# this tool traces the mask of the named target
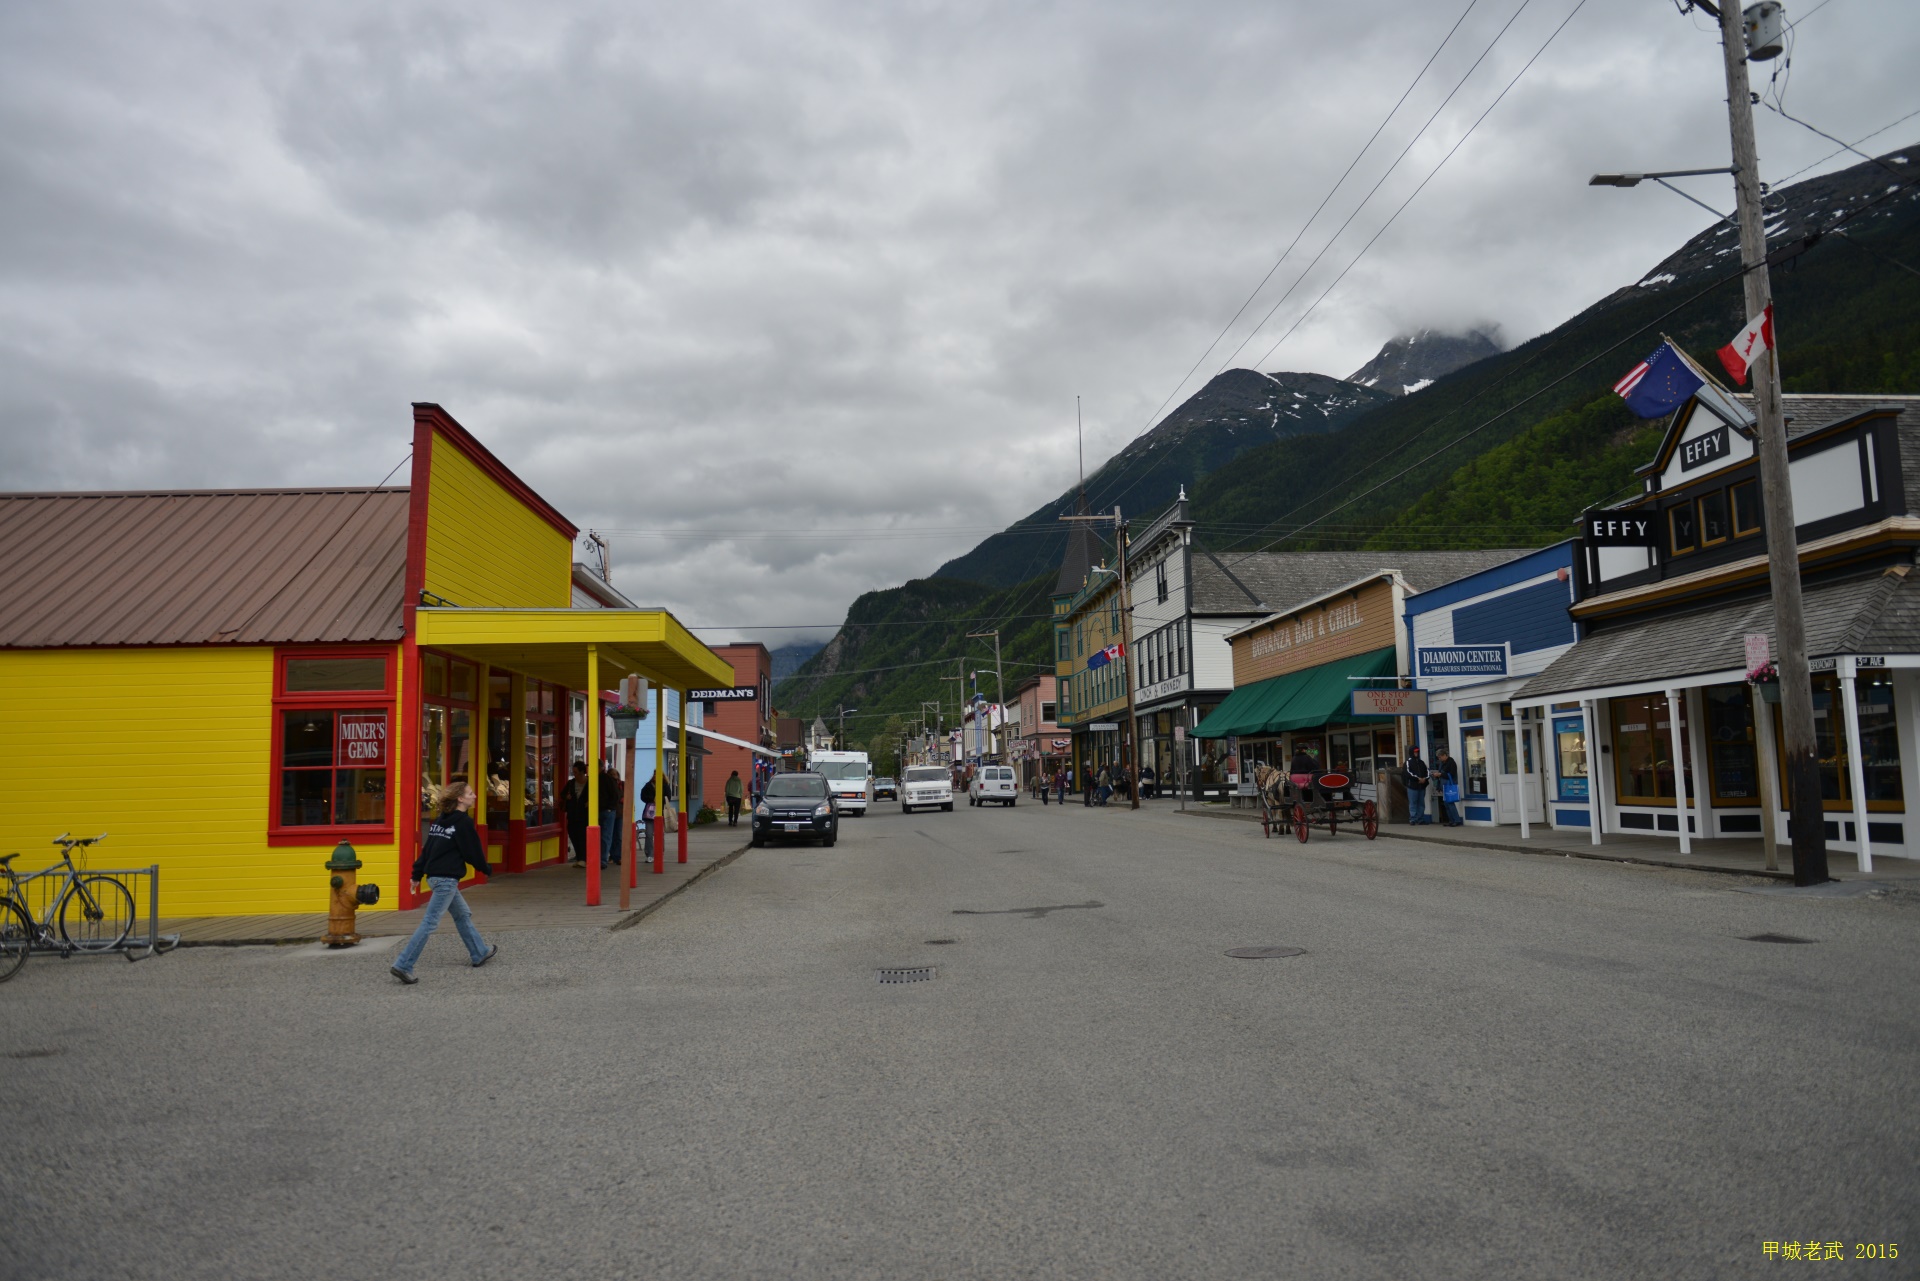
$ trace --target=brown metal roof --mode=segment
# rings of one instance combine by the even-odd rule
[[[409,492],[406,488],[363,489],[0,494],[0,648],[83,646],[398,641],[402,636]]]

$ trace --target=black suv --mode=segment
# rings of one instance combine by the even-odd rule
[[[769,838],[819,839],[822,845],[832,847],[837,839],[838,811],[826,778],[818,773],[787,773],[775,775],[768,783],[760,803],[753,810],[750,843],[756,847],[763,846]]]

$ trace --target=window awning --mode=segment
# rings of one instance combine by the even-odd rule
[[[1396,648],[1389,647],[1271,678],[1237,689],[1218,705],[1192,733],[1197,738],[1249,737],[1320,726],[1331,722],[1352,720],[1350,695],[1359,678],[1391,677],[1397,674]]]
[[[601,688],[628,675],[644,676],[656,684],[683,690],[732,686],[733,667],[691,634],[666,610],[576,609],[519,609],[423,607],[416,610],[417,643],[578,690],[588,688],[587,653],[589,644],[596,647]]]

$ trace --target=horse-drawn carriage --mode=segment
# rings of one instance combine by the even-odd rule
[[[1324,771],[1309,776],[1304,786],[1294,784],[1293,778],[1274,767],[1263,765],[1255,769],[1255,781],[1261,803],[1263,835],[1270,838],[1276,830],[1291,830],[1301,843],[1307,842],[1310,827],[1324,825],[1329,835],[1335,835],[1341,822],[1359,826],[1366,839],[1375,839],[1378,829],[1378,810],[1374,801],[1354,799],[1352,779],[1344,773]]]

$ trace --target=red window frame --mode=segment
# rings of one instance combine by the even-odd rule
[[[304,646],[276,648],[273,674],[269,790],[267,801],[267,842],[270,847],[331,846],[343,840],[369,845],[392,844],[395,839],[394,811],[398,753],[405,750],[396,713],[396,646]],[[303,710],[382,710],[388,719],[386,811],[383,822],[376,824],[283,825],[280,813],[283,792],[284,712]],[[384,691],[288,691],[285,684],[288,659],[325,659],[329,658],[379,659],[383,665]]]

